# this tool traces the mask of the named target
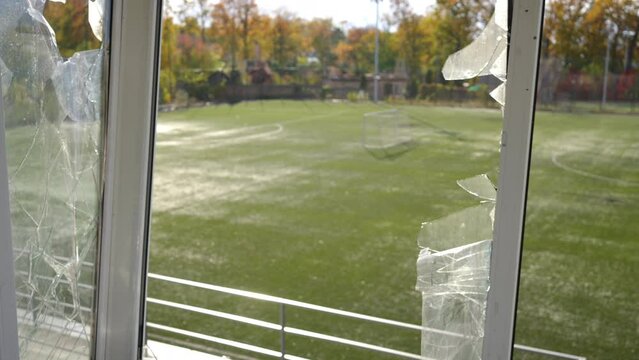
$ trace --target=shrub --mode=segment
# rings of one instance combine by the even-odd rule
[[[320,91],[320,99],[323,101],[327,99],[328,98],[332,97],[332,88],[329,86],[323,86]]]

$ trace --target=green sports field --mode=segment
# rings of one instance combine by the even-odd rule
[[[364,114],[393,108],[371,104],[271,101],[207,107],[160,114],[154,173],[151,272],[277,296],[412,323],[421,322],[421,296],[415,289],[419,225],[478,203],[455,184],[457,180],[484,173],[496,180],[498,172],[501,113],[495,110],[413,106],[399,106],[406,122],[397,127],[403,131],[409,128],[412,139],[410,146],[379,152],[365,150],[371,134],[363,130]],[[543,113],[537,115],[516,343],[584,355],[592,359],[629,359],[639,357],[639,239],[639,120],[635,116]],[[289,308],[286,322],[290,326],[418,353],[420,333]],[[279,332],[150,304],[148,321],[279,350]],[[278,323],[278,306],[149,280],[149,296]],[[387,358],[378,354],[291,335],[287,336],[287,353],[316,359],[354,359]],[[197,346],[207,346],[236,355],[249,354],[199,341]],[[150,337],[166,340],[171,335],[151,329]]]

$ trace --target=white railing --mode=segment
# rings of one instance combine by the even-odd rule
[[[273,350],[253,345],[150,322],[147,322],[147,327],[174,334],[202,340],[268,356],[294,360],[305,360],[304,358],[292,355],[287,352],[286,341],[286,334],[296,335],[386,354],[408,359],[434,360],[416,354],[367,343],[288,326],[286,322],[286,313],[287,307],[293,307],[370,322],[415,331],[428,331],[454,337],[465,337],[465,335],[398,321],[312,304],[264,294],[187,280],[157,274],[149,273],[147,278],[155,280],[207,290],[277,304],[279,309],[279,322],[275,323],[209,309],[153,298],[147,298],[148,303],[224,319],[280,332],[280,350]],[[513,348],[517,350],[555,358],[571,360],[587,360],[583,357],[529,346],[515,344]],[[34,278],[50,282],[55,281],[69,285],[69,280],[62,278],[55,279],[51,276],[33,275]],[[78,283],[78,287],[89,291],[94,290],[93,284]],[[93,312],[92,308],[80,307],[77,309],[90,316]],[[17,298],[27,300],[32,296],[26,293],[18,292]],[[15,276],[29,276],[28,272],[18,270]],[[89,262],[81,262],[84,267],[93,268],[93,264]],[[13,249],[16,254],[28,252],[24,249]],[[72,304],[56,303],[69,308],[77,308]],[[55,257],[62,262],[70,260],[62,257]],[[55,301],[51,299],[51,306],[56,305]]]
[[[296,335],[386,354],[408,359],[434,360],[427,357],[386,347],[288,326],[286,322],[286,315],[287,307],[293,307],[335,315],[406,329],[418,331],[428,331],[454,337],[465,337],[465,335],[424,327],[418,325],[361,314],[263,294],[187,280],[156,274],[148,273],[150,279],[186,286],[277,304],[279,308],[279,322],[275,323],[179,303],[153,298],[147,298],[148,303],[191,312],[199,314],[233,321],[280,332],[280,350],[274,350],[240,342],[207,335],[159,324],[148,322],[147,327],[174,334],[189,337],[277,358],[295,360],[303,360],[304,358],[292,355],[287,352],[286,334]],[[572,360],[586,360],[585,357],[516,344],[515,349],[526,352],[557,358]]]

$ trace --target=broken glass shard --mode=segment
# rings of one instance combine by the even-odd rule
[[[53,30],[42,13],[46,0],[0,0],[0,55],[0,88],[7,101],[3,110],[7,126],[7,154],[9,167],[12,225],[19,323],[21,359],[60,358],[90,358],[93,323],[94,275],[100,202],[102,150],[101,143],[102,95],[102,50],[79,52],[65,62],[60,55]]]
[[[0,33],[4,33],[9,30],[13,30],[17,25],[18,21],[27,11],[30,5],[27,1],[0,0],[0,7],[2,10],[2,14],[0,17]],[[5,52],[1,52],[4,54]]]
[[[495,202],[497,194],[496,188],[492,182],[485,173],[477,176],[462,180],[458,180],[457,183],[459,186],[470,194],[475,196],[481,199],[490,201]]]
[[[7,93],[13,77],[13,73],[8,69],[0,57],[0,92],[1,90],[0,96],[5,96],[3,95]]]
[[[104,13],[103,15],[104,7],[104,0],[88,0],[89,3],[88,18],[93,33],[98,40],[102,42],[103,36],[103,29]]]
[[[446,80],[462,80],[469,79],[490,74],[490,70],[507,46],[507,32],[495,23],[495,16],[493,16],[481,34],[471,44],[448,57],[445,63],[442,71],[443,75]]]
[[[418,245],[424,249],[430,249],[440,251],[484,240],[492,239],[492,223],[493,225],[492,213],[495,205],[491,203],[487,203],[468,208],[436,220],[423,223],[418,238]]]
[[[98,120],[101,112],[100,89],[101,91],[101,78],[102,50],[90,50],[76,53],[69,59],[58,65],[52,77],[53,82],[60,105],[65,114],[71,120],[77,122],[93,122]]]
[[[501,28],[506,31],[508,31],[508,0],[497,0],[495,6],[495,23]]]
[[[480,360],[484,334],[485,306],[489,284],[489,270],[491,246],[492,240],[485,240],[439,252],[424,251],[420,254],[417,265],[418,271],[417,290],[421,291],[423,308],[422,354],[432,359],[443,360],[455,360],[459,359]]]
[[[28,11],[29,15],[36,21],[44,28],[48,31],[50,38],[51,39],[55,39],[55,33],[53,29],[48,22],[44,17],[42,13],[34,8],[29,8]]]
[[[507,71],[507,53],[509,52],[505,48],[495,61],[490,69],[490,73],[502,81],[506,81]]]
[[[490,93],[490,96],[498,102],[501,106],[505,106],[506,100],[506,82],[504,82],[496,88]]]

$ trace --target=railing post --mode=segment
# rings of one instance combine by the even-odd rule
[[[280,303],[279,306],[280,333],[280,346],[281,358],[285,360],[286,354],[286,333],[285,329],[286,325],[286,306],[284,303]]]

